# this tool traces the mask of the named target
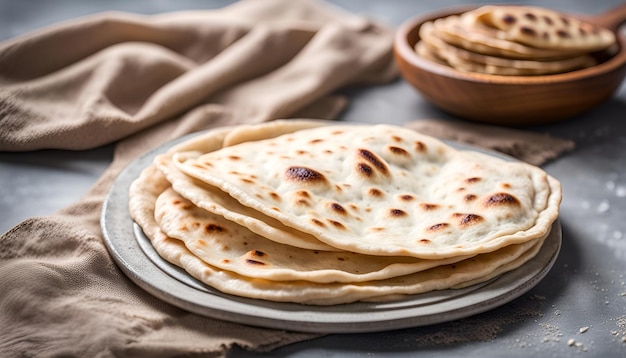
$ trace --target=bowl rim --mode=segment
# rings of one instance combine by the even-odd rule
[[[463,5],[465,6],[449,7],[412,17],[406,20],[397,28],[394,38],[394,53],[413,66],[441,76],[473,82],[503,84],[521,84],[528,85],[537,84],[570,82],[598,76],[616,71],[621,68],[626,69],[626,36],[618,29],[615,33],[619,48],[616,54],[602,63],[581,69],[557,74],[525,76],[521,75],[514,76],[464,72],[455,69],[426,59],[418,55],[408,39],[408,35],[419,28],[425,22],[452,15],[456,15],[477,8],[483,5]]]

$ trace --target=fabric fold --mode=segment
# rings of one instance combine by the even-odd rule
[[[284,117],[337,89],[355,83],[385,83],[398,76],[391,57],[392,31],[383,25],[341,10],[329,4],[310,0],[289,4],[282,0],[260,1],[243,1],[221,9],[146,15],[106,13],[70,21],[17,38],[0,45],[0,115],[0,151],[22,151],[51,148],[79,150],[92,148],[116,141],[160,122],[173,119],[206,104],[225,104],[246,122],[260,122]]]

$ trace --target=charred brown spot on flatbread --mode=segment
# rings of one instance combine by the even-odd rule
[[[503,205],[521,207],[521,203],[517,198],[510,194],[506,193],[497,193],[490,196],[484,201],[484,205],[489,207],[490,206],[501,206]]]
[[[566,30],[561,29],[556,31],[557,35],[561,38],[567,38],[571,37],[571,34]]]
[[[464,201],[469,202],[474,200],[478,197],[476,195],[472,194],[468,194],[464,196]]]
[[[297,206],[304,206],[308,207],[312,206],[310,201],[306,199],[298,199],[294,201]]]
[[[424,152],[428,149],[427,148],[426,144],[421,141],[415,141],[414,143],[414,147],[415,151],[420,152]]]
[[[537,31],[531,27],[529,26],[523,26],[519,28],[519,30],[520,32],[527,36],[537,36]]]
[[[389,152],[395,155],[406,157],[409,157],[410,155],[408,151],[403,148],[396,146],[388,146],[388,148]]]
[[[507,24],[513,24],[517,22],[517,18],[514,15],[510,14],[506,14],[502,17],[502,21]]]
[[[205,168],[210,166],[211,165],[207,165],[202,163],[194,163],[192,166],[196,168],[203,169],[207,169]]]
[[[465,183],[476,183],[482,180],[480,177],[472,177],[465,179]]]
[[[403,210],[395,208],[391,208],[393,209],[389,209],[388,214],[391,217],[404,217],[408,216],[407,212],[406,212]]]
[[[305,198],[310,198],[310,195],[308,191],[304,190],[303,190],[296,191],[295,195]]]
[[[389,171],[388,167],[382,159],[372,152],[366,149],[358,149],[358,156],[366,161],[379,171],[382,175],[388,175]]]
[[[468,227],[479,223],[485,220],[484,219],[484,218],[479,215],[475,214],[454,213],[453,218],[457,220],[458,225],[461,227]]]
[[[251,259],[246,259],[245,262],[251,265],[258,266],[263,266],[267,264],[265,263],[257,260]]]
[[[439,208],[439,206],[438,204],[424,203],[420,203],[420,208],[426,211],[430,211]]]
[[[537,21],[537,17],[534,13],[528,12],[524,14],[524,17],[529,20],[533,22]]]
[[[553,25],[554,23],[554,22],[551,17],[550,17],[546,15],[545,15],[543,16],[542,17],[543,21],[547,24],[549,25]]]
[[[333,203],[329,203],[328,206],[334,213],[341,215],[346,215],[347,213],[346,209],[340,204],[336,202],[331,202]]]
[[[339,229],[345,230],[346,228],[344,224],[336,220],[328,219],[327,220],[328,222],[336,228]]]
[[[427,228],[426,230],[430,232],[435,232],[443,230],[448,227],[449,227],[449,224],[447,223],[438,223]]]
[[[367,192],[368,195],[374,197],[378,198],[384,196],[384,192],[381,190],[377,188],[370,188]]]
[[[305,167],[301,166],[291,166],[286,170],[285,175],[285,179],[289,181],[303,182],[315,184],[322,183],[326,183],[326,179],[324,175],[310,168]]]
[[[326,225],[321,221],[317,219],[313,218],[310,221],[316,226],[321,227],[325,227]]]
[[[268,265],[264,262],[260,260],[263,260],[261,259],[267,256],[267,254],[261,251],[257,250],[252,250],[248,252],[247,252],[245,256],[246,256],[245,262],[250,265],[255,266],[261,266]]]
[[[416,199],[414,195],[408,194],[401,194],[403,195],[399,195],[399,200],[407,202],[412,201]]]
[[[372,167],[364,163],[357,163],[357,165],[356,167],[358,172],[362,174],[367,177],[371,177],[374,173]]]
[[[207,233],[213,234],[218,233],[223,233],[227,231],[225,228],[219,225],[213,223],[209,223],[204,226],[204,231]]]

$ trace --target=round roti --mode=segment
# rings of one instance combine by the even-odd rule
[[[474,18],[479,22],[499,30],[499,37],[536,48],[591,52],[607,48],[616,42],[614,32],[563,14],[545,8],[528,6],[492,6],[488,5],[467,13],[465,16]]]
[[[439,38],[432,23],[426,23],[420,27],[420,36],[421,40],[417,46],[427,46],[429,50],[417,49],[418,53],[428,56],[440,59],[450,66],[462,71],[483,73],[499,75],[537,75],[559,73],[590,66],[596,63],[594,59],[588,55],[582,55],[564,59],[550,60],[528,60],[510,59],[501,57],[482,54],[466,50],[462,48],[451,45]],[[425,55],[426,51],[434,53],[431,55]]]
[[[169,187],[169,183],[155,166],[148,166],[131,185],[130,192],[129,206],[131,217],[139,224],[159,255],[167,261],[182,268],[193,277],[207,285],[225,293],[244,297],[281,302],[291,302],[315,305],[331,305],[349,303],[359,301],[388,301],[402,299],[403,296],[451,288],[466,282],[479,283],[493,278],[493,273],[502,271],[507,267],[513,269],[533,258],[544,239],[539,239],[523,244],[509,246],[488,254],[481,255],[453,264],[440,266],[420,272],[391,279],[354,283],[317,283],[306,281],[277,281],[250,278],[227,270],[222,270],[206,263],[187,249],[182,241],[168,237],[160,228],[154,218],[155,207],[158,196]]]
[[[431,61],[449,66],[460,71],[509,76],[547,75],[563,73],[593,66],[603,59],[615,55],[616,39],[613,32],[545,8],[528,6],[487,5],[458,15],[453,15],[426,22],[420,26],[420,40],[415,45],[416,52],[421,56]]]
[[[368,255],[389,256],[409,256],[426,259],[438,259],[490,252],[509,245],[526,242],[546,235],[557,216],[561,197],[560,184],[539,168],[523,163],[506,161],[476,152],[459,151],[435,139],[404,128],[390,126],[337,125],[303,130],[269,139],[242,143],[196,157],[174,154],[172,159],[177,167],[186,174],[224,191],[242,204],[298,230],[312,235],[324,243],[339,249]]]
[[[499,37],[498,30],[489,27],[477,22],[475,17],[463,14],[459,16],[453,16],[437,19],[432,23],[434,27],[438,37],[448,43],[467,50],[478,53],[506,58],[517,59],[548,60],[565,58],[572,55],[580,55],[582,51],[567,51],[565,52],[552,49],[545,49],[535,48],[503,38]]]
[[[213,266],[249,277],[280,281],[293,280],[304,280],[314,282],[359,282],[377,280],[414,273],[438,266],[460,261],[469,257],[463,256],[440,260],[422,260],[409,257],[384,257],[363,255],[345,251],[321,251],[304,249],[274,242],[263,237],[234,222],[197,207],[170,188],[160,194],[156,202],[154,217],[161,230],[170,237],[181,240],[194,255]]]

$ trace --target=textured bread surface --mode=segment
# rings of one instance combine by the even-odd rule
[[[384,125],[336,125],[304,130],[265,140],[242,143],[197,157],[190,158],[184,155],[173,155],[174,164],[184,173],[224,191],[241,203],[300,231],[313,235],[321,241],[336,248],[370,255],[403,256],[431,259],[489,252],[510,244],[520,243],[545,235],[556,218],[561,197],[559,183],[540,169],[523,163],[507,161],[476,152],[459,151],[435,139],[404,128]]]
[[[166,261],[184,269],[190,276],[222,293],[255,299],[316,305],[332,305],[363,301],[392,301],[431,291],[460,288],[484,282],[521,266],[536,255],[556,218],[561,195],[559,183],[537,167],[515,162],[509,162],[475,152],[457,150],[442,142],[408,129],[385,125],[339,125],[315,121],[278,121],[254,126],[229,127],[211,131],[177,145],[154,160],[130,186],[129,213],[150,240],[156,252]]]
[[[420,39],[415,46],[416,53],[427,59],[465,72],[472,72],[496,75],[515,76],[547,75],[567,72],[592,66],[597,64],[597,52],[604,52],[603,57],[610,57],[614,52],[616,38],[612,31],[545,8],[531,6],[487,5],[470,11],[425,22],[420,28]]]

